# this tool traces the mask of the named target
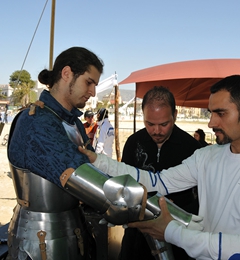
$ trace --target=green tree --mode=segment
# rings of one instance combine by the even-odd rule
[[[105,100],[97,103],[97,108],[96,109],[98,110],[102,108],[104,108],[108,109],[109,106],[108,101],[109,100]]]
[[[1,93],[2,89],[0,89],[0,99],[4,99],[3,100],[7,98],[7,96],[2,94]]]
[[[26,106],[31,100],[30,99],[30,95],[35,85],[35,82],[31,79],[31,75],[26,70],[18,71],[20,70],[13,72],[10,77],[10,81],[9,83],[12,88],[13,88],[12,99],[14,105],[19,105]]]

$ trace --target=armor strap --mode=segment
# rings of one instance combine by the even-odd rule
[[[31,103],[30,106],[29,115],[34,115],[36,110],[36,107],[39,106],[40,108],[44,108],[44,102],[38,100],[34,103]]]
[[[29,207],[29,202],[28,201],[17,198],[17,200],[18,204],[19,204],[23,207]]]
[[[163,246],[162,248],[154,250],[151,250],[151,254],[154,256],[156,256],[162,253],[163,253],[168,250],[166,246]]]
[[[76,169],[70,168],[67,169],[62,173],[60,177],[60,181],[63,187],[65,187],[66,184],[68,180],[71,176],[72,174],[75,170]]]
[[[144,219],[146,206],[147,202],[147,190],[145,186],[143,184],[139,183],[143,188],[144,191],[142,199],[142,208],[141,208],[139,216],[139,220],[142,221]]]
[[[83,257],[84,253],[84,246],[83,237],[82,237],[80,228],[76,228],[74,231],[75,235],[76,234],[78,241],[78,246],[80,250],[80,252]]]
[[[46,244],[45,242],[46,232],[41,230],[37,233],[37,235],[39,239],[39,246],[42,260],[46,260],[47,259],[46,250]]]

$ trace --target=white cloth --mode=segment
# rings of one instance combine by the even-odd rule
[[[113,148],[114,136],[114,129],[110,122],[108,118],[105,118],[105,119],[99,122],[98,123],[98,127],[95,133],[93,143],[93,148],[94,148],[96,153],[102,153],[108,156],[108,157],[112,157]]]
[[[167,242],[171,243],[184,248],[189,255],[197,259],[229,259],[232,255],[240,253],[240,154],[235,154],[230,151],[230,144],[224,145],[212,145],[196,150],[192,156],[183,161],[181,165],[164,170],[159,174],[154,174],[114,161],[102,156],[98,155],[97,159],[94,164],[98,168],[108,174],[114,176],[125,174],[129,174],[141,183],[145,185],[148,191],[158,190],[161,194],[166,195],[167,191],[170,193],[186,189],[197,185],[200,205],[199,211],[199,215],[204,217],[203,222],[204,232],[186,229],[175,221],[170,222],[165,232],[165,238]],[[240,255],[236,258],[240,259]]]

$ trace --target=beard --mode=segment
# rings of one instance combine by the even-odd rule
[[[80,108],[81,109],[85,107],[86,103],[84,102],[79,103],[77,104],[77,108]]]
[[[73,88],[77,78],[76,75],[75,75],[69,84],[69,94],[70,96],[73,95]],[[78,101],[80,102],[76,103],[75,107],[78,108],[82,109],[83,108],[85,107],[86,103],[86,101]]]
[[[217,136],[216,139],[217,144],[222,145],[229,143],[233,142],[232,141],[232,139],[221,129],[213,128],[214,133],[215,132],[218,131],[216,132],[221,132],[223,136],[224,137]]]
[[[163,144],[168,138],[169,140],[169,135],[165,136],[163,135],[153,134],[155,135],[151,135],[151,136],[153,140],[156,144]]]

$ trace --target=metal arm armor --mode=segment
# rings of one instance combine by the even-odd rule
[[[120,225],[135,221],[153,219],[160,215],[161,211],[159,207],[158,200],[162,196],[159,192],[147,199],[147,192],[144,186],[140,184],[133,178],[129,175],[123,175],[116,177],[110,177],[93,166],[92,164],[86,163],[76,169],[70,168],[63,172],[63,173],[60,177],[61,185],[71,194],[77,198],[82,202],[85,203],[93,208],[109,222],[116,225]],[[186,226],[191,222],[192,215],[177,206],[166,198],[169,211],[174,218]]]

